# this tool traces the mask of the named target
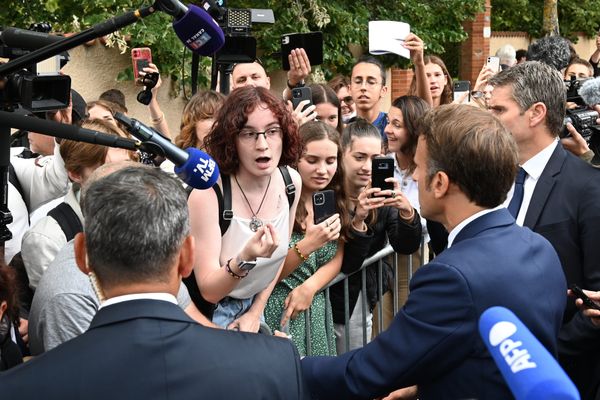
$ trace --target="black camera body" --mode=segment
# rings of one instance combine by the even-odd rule
[[[0,76],[0,80],[3,84],[0,88],[0,110],[13,110],[20,106],[32,112],[52,111],[67,108],[70,101],[71,80],[69,76],[61,74],[57,72],[53,73],[38,74],[38,65],[36,64],[4,76]],[[0,29],[0,57],[12,60],[29,54],[31,50],[62,40],[62,37],[49,35],[35,31],[23,30],[15,28]],[[61,68],[69,59],[68,53],[64,52],[59,55]],[[34,29],[47,29],[43,26],[33,26]],[[9,42],[16,43],[9,46]]]
[[[575,109],[568,109],[567,114],[564,120],[564,125],[563,130],[560,136],[561,138],[568,137],[569,133],[566,127],[566,123],[571,123],[575,129],[579,132],[589,145],[592,136],[600,131],[600,125],[596,125],[596,121],[599,117],[599,113],[594,110],[590,110],[586,108],[577,108]]]

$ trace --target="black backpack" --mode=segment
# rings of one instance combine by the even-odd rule
[[[223,192],[217,184],[211,186],[217,195],[219,211],[219,224],[222,237],[227,230],[233,217],[232,205],[231,182],[228,175],[222,175],[222,180]],[[198,309],[209,319],[211,319],[216,305],[205,300],[202,296],[197,285],[193,270],[189,277],[183,279],[192,300]],[[295,195],[296,189],[289,172],[286,166],[278,166],[286,187],[286,193],[290,209],[295,199]],[[188,198],[194,188],[188,187],[187,190]]]

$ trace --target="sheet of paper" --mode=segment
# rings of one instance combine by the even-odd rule
[[[404,22],[392,21],[369,21],[369,54],[378,55],[393,53],[406,58],[410,58],[410,51],[402,46],[402,45],[406,37],[410,32],[410,25]]]

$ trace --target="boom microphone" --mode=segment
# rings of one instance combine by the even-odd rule
[[[62,124],[57,122],[22,115],[12,112],[0,111],[0,126],[6,126],[18,129],[41,133],[55,137],[71,140],[125,149],[134,151],[139,149],[140,143],[131,139],[103,133],[83,128],[73,125]]]
[[[551,399],[556,400],[580,400],[579,392],[555,359],[524,325],[513,312],[503,307],[491,307],[482,314],[479,320],[479,331],[483,340],[510,389],[517,400]]]
[[[595,105],[600,104],[600,77],[596,78],[587,79],[582,83],[578,93],[581,97],[585,104],[591,107]]]
[[[149,143],[159,148],[165,156],[176,165],[175,172],[185,183],[194,188],[203,190],[212,187],[216,182],[219,176],[219,170],[218,166],[212,157],[200,150],[195,148],[189,148],[184,151],[178,147],[158,132],[135,119],[131,119],[121,113],[117,112],[114,117],[125,126],[130,133],[144,143]]]
[[[52,35],[45,33],[10,27],[0,32],[0,41],[8,47],[17,48],[28,50],[35,50],[44,46],[58,42],[65,39],[64,37],[60,36]]]
[[[172,25],[175,32],[184,45],[190,49],[194,53],[204,56],[209,56],[214,54],[224,45],[225,41],[224,33],[215,20],[203,9],[195,5],[191,4],[187,7],[177,0],[159,0],[157,4],[160,10],[172,15],[175,19]]]

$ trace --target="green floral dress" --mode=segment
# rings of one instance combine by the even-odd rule
[[[299,265],[294,272],[276,285],[268,301],[264,311],[265,321],[272,330],[281,330],[280,324],[285,300],[291,291],[303,283],[316,272],[316,270],[327,263],[335,256],[337,248],[337,241],[327,243],[309,256],[308,260]],[[331,306],[326,300],[325,291],[314,295],[310,310],[310,341],[311,355],[336,355],[336,349]],[[289,333],[301,356],[307,355],[306,321],[305,321],[306,311],[298,315],[296,319],[289,321]],[[290,248],[305,236],[301,233],[293,232],[289,243]]]

